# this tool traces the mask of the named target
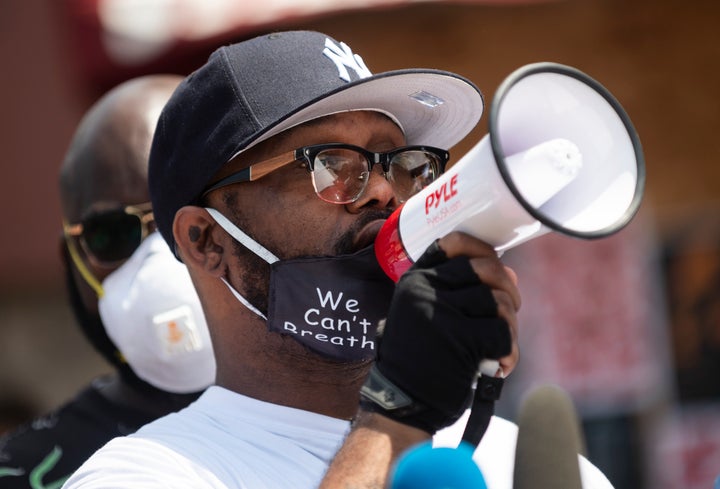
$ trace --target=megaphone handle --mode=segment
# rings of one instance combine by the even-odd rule
[[[496,376],[498,372],[502,373],[497,360],[490,360],[484,359],[479,366],[479,374],[468,421],[463,434],[462,440],[469,443],[473,446],[477,446],[482,438],[487,429],[491,418],[494,413],[494,403],[499,399],[504,381],[503,376]]]

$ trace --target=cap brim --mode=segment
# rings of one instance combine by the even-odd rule
[[[387,113],[399,123],[406,137],[407,145],[419,144],[449,149],[465,137],[478,123],[483,113],[484,103],[482,94],[476,86],[466,79],[453,73],[436,70],[424,70],[414,69],[385,72],[348,84],[333,92],[306,104],[268,128],[264,133],[238,148],[237,154],[271,137],[302,123],[325,116],[345,111],[372,110]]]

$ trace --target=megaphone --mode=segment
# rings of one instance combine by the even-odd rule
[[[493,99],[489,116],[489,132],[464,156],[433,183],[408,200],[389,217],[376,238],[375,253],[382,268],[395,282],[419,258],[433,241],[454,230],[466,232],[492,245],[499,253],[551,231],[585,239],[599,238],[613,234],[628,224],[639,208],[644,190],[645,176],[644,159],[638,136],[629,118],[617,100],[597,81],[575,68],[555,63],[543,62],[523,66],[504,80]]]

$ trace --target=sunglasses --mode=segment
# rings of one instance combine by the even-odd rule
[[[302,160],[310,173],[315,191],[319,198],[327,202],[337,204],[348,204],[356,201],[366,189],[372,169],[377,164],[382,165],[384,175],[392,187],[397,198],[403,202],[435,180],[444,170],[450,154],[442,149],[426,146],[411,146],[401,147],[388,152],[371,152],[361,147],[338,143],[328,143],[303,147],[250,166],[228,176],[211,185],[204,191],[203,196],[216,189],[235,183],[254,181],[284,166]]]
[[[72,224],[64,223],[63,230],[66,239],[73,237],[78,238],[81,246],[90,259],[97,265],[104,267],[112,267],[129,258],[139,246],[144,238],[154,231],[154,217],[152,211],[151,202],[98,212],[87,216],[79,223]]]

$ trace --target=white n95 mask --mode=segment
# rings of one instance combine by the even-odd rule
[[[188,393],[201,391],[215,381],[216,365],[207,326],[199,300],[186,267],[175,259],[168,246],[158,232],[154,232],[144,240],[136,251],[123,265],[106,277],[102,284],[105,293],[99,300],[99,313],[108,335],[138,377],[159,389],[174,393]]]

